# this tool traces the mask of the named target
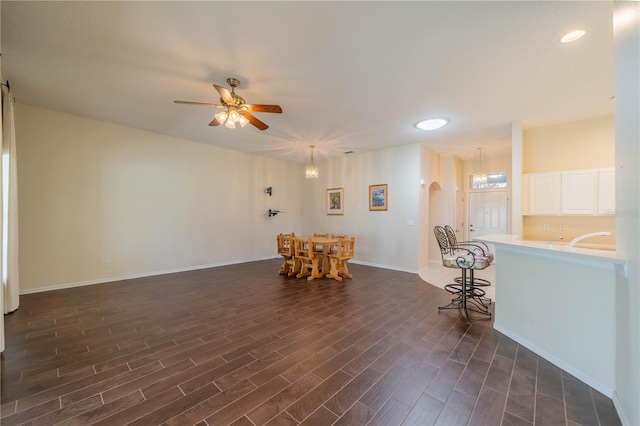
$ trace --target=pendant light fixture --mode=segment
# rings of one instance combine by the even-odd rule
[[[474,187],[479,187],[482,185],[486,185],[488,182],[488,178],[487,174],[483,173],[482,168],[482,147],[480,147],[479,149],[478,147],[479,153],[479,170],[478,172],[473,174],[472,176],[472,180],[474,185]]]
[[[314,163],[313,150],[315,146],[311,144],[311,163],[306,167],[306,171],[305,175],[307,179],[317,179],[319,175],[318,170]]]

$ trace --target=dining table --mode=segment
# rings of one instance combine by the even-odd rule
[[[329,259],[330,247],[338,243],[338,237],[314,236],[296,236],[296,238],[302,239],[306,240],[310,238],[314,248],[317,246],[322,246],[322,265],[318,268],[314,268],[311,273],[310,277],[307,279],[311,280],[322,277],[329,272],[330,268],[330,261]]]

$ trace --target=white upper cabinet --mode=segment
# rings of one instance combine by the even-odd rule
[[[528,175],[529,194],[528,199],[529,203],[528,208],[528,212],[525,206],[525,214],[536,215],[555,215],[560,214],[561,200],[561,176],[560,172],[555,172],[551,173],[536,173]]]
[[[615,169],[611,168],[601,169],[577,170],[546,173],[533,173],[523,175],[523,215],[612,215],[615,210]]]
[[[580,170],[566,171],[562,172],[562,192],[561,211],[563,215],[595,215],[597,208],[597,198],[598,170],[592,169],[590,170]]]
[[[598,186],[598,209],[597,213],[600,215],[611,215],[615,214],[615,168],[599,169]]]

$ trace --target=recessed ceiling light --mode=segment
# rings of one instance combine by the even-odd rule
[[[435,130],[440,128],[447,124],[449,120],[441,118],[433,118],[435,119],[430,119],[424,120],[416,124],[416,127],[423,130]]]
[[[560,40],[560,42],[565,43],[569,43],[575,41],[579,39],[585,35],[585,31],[583,30],[576,30],[568,33],[563,36]]]

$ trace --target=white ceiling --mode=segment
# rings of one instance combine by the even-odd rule
[[[309,160],[309,145],[316,145],[316,159],[421,142],[444,154],[453,153],[471,159],[483,145],[485,155],[510,149],[511,123],[520,120],[526,128],[613,114],[613,58],[612,3],[599,1],[425,2],[91,2],[3,2],[1,6],[2,78],[9,79],[16,101],[264,156],[303,162]],[[226,77],[236,77],[242,82],[237,91],[248,103],[282,105],[283,114],[254,113],[271,127],[263,132],[251,126],[241,129],[208,126],[216,108],[173,104],[173,100],[220,102],[212,83],[226,86]],[[413,127],[419,120],[440,115],[452,120],[448,126],[431,133]],[[586,36],[571,45],[557,42],[564,33],[577,28],[588,30]]]

